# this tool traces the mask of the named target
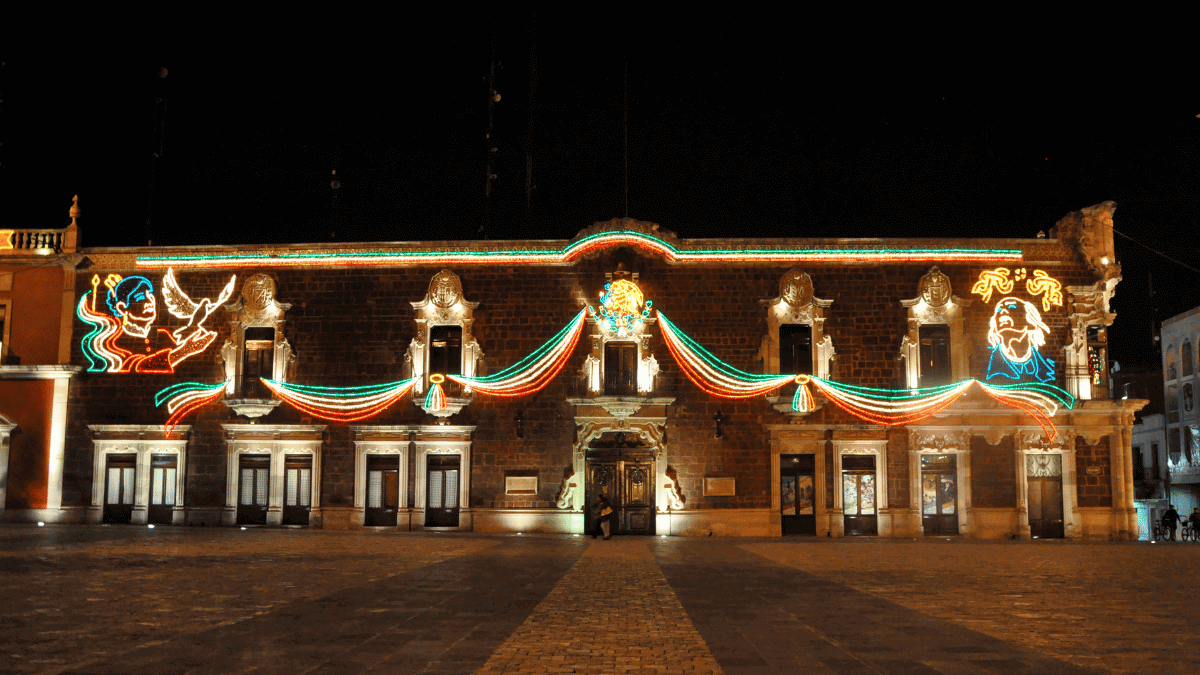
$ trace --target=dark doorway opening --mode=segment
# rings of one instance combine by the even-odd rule
[[[1056,477],[1028,477],[1028,508],[1031,537],[1035,539],[1054,538],[1064,538],[1062,484],[1061,475]]]
[[[106,460],[106,485],[103,515],[103,523],[130,523],[134,501],[136,467],[136,454],[108,454]]]
[[[460,456],[456,454],[452,455],[431,455],[426,456],[427,468],[425,519],[425,527],[455,527],[459,525]]]
[[[877,535],[878,531],[877,522],[876,455],[849,455],[842,457],[842,476],[844,531],[846,535]]]
[[[780,485],[782,534],[787,535],[799,534],[808,535],[816,535],[815,502],[815,460],[813,454],[795,454],[780,456]]]
[[[395,527],[398,521],[399,495],[399,457],[395,455],[367,455],[367,470],[366,501],[364,520],[365,526],[384,527]]]
[[[928,535],[958,535],[957,470],[956,455],[921,455],[922,514],[924,533]]]
[[[151,455],[151,474],[150,501],[148,509],[148,522],[158,524],[171,524],[173,520],[173,513],[176,502],[176,495],[178,463],[178,456],[174,454]]]
[[[267,516],[269,492],[270,455],[239,455],[239,496],[237,516],[237,523],[249,525],[266,525]]]
[[[312,455],[285,455],[285,490],[282,520],[283,525],[308,525],[310,516],[312,488]]]

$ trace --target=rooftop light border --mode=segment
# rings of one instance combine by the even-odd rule
[[[443,264],[498,264],[566,265],[595,250],[625,244],[632,245],[658,253],[672,264],[696,264],[720,262],[758,262],[773,263],[812,262],[929,262],[952,261],[985,262],[1012,262],[1024,260],[1020,249],[917,248],[809,249],[771,248],[681,249],[661,239],[637,231],[621,230],[591,234],[560,249],[509,249],[477,251],[448,249],[393,251],[348,251],[300,253],[136,256],[137,268],[188,268],[249,266],[262,267],[333,266],[393,266]]]

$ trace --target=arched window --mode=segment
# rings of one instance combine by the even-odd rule
[[[1165,375],[1167,380],[1173,380],[1178,377],[1176,365],[1177,361],[1176,349],[1173,345],[1169,345],[1164,352],[1164,367]]]
[[[1181,352],[1181,371],[1182,376],[1188,376],[1193,374],[1193,357],[1191,343],[1187,341],[1182,343]]]

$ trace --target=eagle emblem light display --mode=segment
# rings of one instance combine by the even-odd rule
[[[645,301],[642,293],[636,284],[626,279],[621,279],[605,285],[605,291],[600,294],[600,304],[598,308],[588,306],[589,315],[597,317],[597,321],[607,326],[609,330],[624,338],[636,325],[641,323],[650,316],[653,301]]]

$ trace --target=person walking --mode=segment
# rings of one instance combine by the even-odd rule
[[[599,495],[593,508],[598,515],[597,519],[600,531],[602,532],[604,540],[609,540],[611,536],[611,518],[614,512],[609,501],[604,495]],[[593,540],[597,536],[593,531]]]
[[[1163,514],[1163,524],[1169,529],[1171,541],[1175,541],[1178,525],[1181,519],[1173,504],[1169,504],[1169,509]]]
[[[1193,540],[1200,541],[1200,507],[1196,507],[1193,511],[1189,518],[1192,529],[1193,536]]]

